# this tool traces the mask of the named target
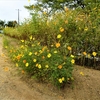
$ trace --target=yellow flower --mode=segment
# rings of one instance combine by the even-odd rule
[[[35,38],[32,39],[35,40]]]
[[[56,47],[59,48],[60,47],[60,43],[56,43]]]
[[[88,54],[86,52],[82,52],[84,53],[82,54],[86,56]]]
[[[69,46],[66,48],[71,51],[73,49]]]
[[[19,48],[24,49],[24,45],[20,45],[22,46]]]
[[[84,31],[88,31],[88,27],[85,27]]]
[[[52,48],[54,45],[51,45]]]
[[[36,52],[33,54],[37,55],[39,53]]]
[[[84,76],[84,73],[82,72],[80,72],[80,75]]]
[[[44,51],[40,50],[39,49],[39,53],[42,53]]]
[[[38,60],[34,59],[33,58],[33,62],[36,62]]]
[[[72,58],[71,63],[74,64],[75,62],[74,58],[73,60]]]
[[[61,34],[58,34],[57,37],[58,39],[61,38]]]
[[[32,34],[30,37],[30,40],[32,40]]]
[[[91,54],[95,57],[97,54],[98,53],[94,52]]]
[[[20,60],[21,56],[22,55],[18,55],[16,58],[18,59],[16,60]]]
[[[26,60],[23,60],[23,63],[26,63]]]
[[[60,32],[64,32],[64,28],[62,27],[60,27]]]
[[[88,54],[88,58],[91,58],[91,56],[92,55]]]
[[[59,65],[58,68],[61,69],[62,69],[62,65]]]
[[[29,65],[29,63],[26,63],[25,66],[28,67]]]
[[[59,83],[62,83],[63,82],[61,78],[58,79]]]
[[[38,68],[41,69],[41,64],[40,65],[39,63]]]
[[[36,67],[39,65],[37,62]]]
[[[66,78],[62,77],[62,81],[66,80],[64,79]]]
[[[56,49],[54,52],[55,53],[57,53]]]
[[[21,40],[21,42],[24,42],[24,40]]]
[[[47,56],[49,59],[51,56],[50,52]]]
[[[74,58],[74,55],[69,56],[72,58]]]
[[[29,52],[29,56],[33,55],[32,54],[32,52]]]
[[[50,66],[46,65],[44,66],[47,68]]]

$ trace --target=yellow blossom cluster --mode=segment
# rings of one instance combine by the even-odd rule
[[[42,68],[41,64],[38,64],[37,62],[36,67],[38,67],[40,70]]]
[[[62,27],[60,27],[60,32],[64,32],[64,28]]]
[[[27,68],[29,65],[28,61],[25,65]]]
[[[49,59],[51,57],[51,53],[50,52],[47,56]]]
[[[62,82],[66,79],[63,77],[58,79],[59,83],[64,83]]]

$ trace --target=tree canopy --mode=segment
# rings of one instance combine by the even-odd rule
[[[5,22],[1,20],[0,21],[0,25],[3,26]]]
[[[71,9],[75,8],[74,9],[78,8],[83,9],[85,8],[90,9],[93,7],[98,6],[100,4],[100,0],[35,0],[37,1],[36,4],[32,5],[34,4],[27,6],[25,6],[25,8],[31,11],[35,11],[33,10],[42,12],[46,11],[49,15],[51,12],[61,11],[64,11],[65,9],[64,8],[66,7]]]
[[[4,25],[5,22],[2,20],[0,20],[0,30],[3,29]]]

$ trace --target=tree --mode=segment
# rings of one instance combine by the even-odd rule
[[[50,5],[48,6],[55,10],[59,9],[63,10],[65,6],[66,7],[73,8],[74,7],[83,6],[84,4],[83,5],[83,0],[39,0],[37,1],[45,5]]]
[[[8,21],[7,26],[10,27],[15,27],[17,25],[17,21]]]
[[[66,6],[70,8],[71,8],[75,7],[73,8],[79,7],[83,8],[88,5],[92,3],[100,3],[100,0],[37,0],[38,2],[38,4],[43,4],[44,6],[49,5],[49,7],[51,7],[53,9],[63,9],[65,5]]]
[[[37,1],[36,4],[27,6],[24,7],[29,10],[31,15],[32,15],[36,12],[38,12],[40,15],[41,11],[42,13],[45,12],[46,12],[47,17],[48,16],[52,15],[52,13],[54,13],[58,11],[65,11],[65,9],[66,7],[70,9],[71,9],[75,8],[74,9],[78,8],[82,9],[86,12],[91,10],[91,9],[96,7],[100,5],[100,0],[35,0]]]
[[[48,9],[48,7],[50,11],[50,7],[52,11],[63,10],[64,10],[64,7],[74,8],[73,7],[75,8],[81,6],[79,7],[84,7],[84,3],[82,2],[85,0],[36,0],[37,2],[35,5],[26,6],[24,7],[30,10],[33,10],[33,7],[34,6],[34,8],[43,9],[43,8]]]
[[[5,22],[1,20],[0,21],[0,30],[3,29],[4,25]]]

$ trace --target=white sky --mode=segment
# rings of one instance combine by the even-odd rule
[[[34,3],[35,0],[30,0],[30,2],[27,1],[29,0],[0,0],[0,20],[5,20],[7,23],[7,21],[11,21],[15,20],[18,21],[18,9],[20,9],[19,14],[19,19],[21,23],[24,19],[25,18],[29,18],[29,14],[28,10],[24,8],[24,5],[28,5],[27,6],[31,4],[35,4]]]

